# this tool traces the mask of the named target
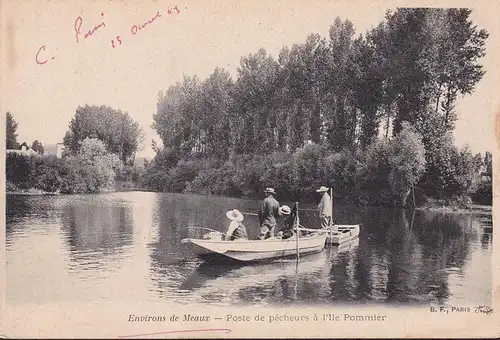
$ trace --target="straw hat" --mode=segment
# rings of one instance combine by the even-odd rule
[[[266,188],[264,191],[264,193],[267,193],[276,194],[275,190],[272,188]]]
[[[226,213],[227,218],[234,221],[239,222],[243,221],[244,217],[243,214],[240,213],[239,210],[235,209],[233,210],[231,210]]]
[[[318,192],[326,192],[330,189],[325,187],[326,186],[322,186],[317,190],[315,191]]]
[[[279,208],[279,213],[282,215],[289,215],[291,212],[291,208],[286,205],[284,205]]]

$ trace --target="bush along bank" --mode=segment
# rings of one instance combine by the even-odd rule
[[[181,155],[178,150],[160,149],[154,159],[146,168],[140,179],[141,185],[153,191],[220,195],[224,196],[253,198],[262,197],[262,189],[269,186],[276,188],[280,199],[285,200],[298,200],[311,202],[316,200],[315,190],[322,184],[333,188],[335,198],[360,205],[423,206],[432,202],[434,196],[447,204],[460,206],[470,203],[470,197],[476,190],[480,181],[480,163],[467,149],[450,154],[453,156],[446,169],[434,166],[441,159],[433,160],[431,164],[426,162],[426,151],[420,134],[408,124],[404,124],[402,131],[392,139],[380,139],[362,149],[353,150],[347,149],[336,152],[325,146],[313,144],[297,149],[294,153],[277,152],[266,155],[256,154],[232,155],[226,162],[219,159],[198,157],[192,153]],[[443,186],[456,185],[443,193],[439,185]]]
[[[47,193],[63,193],[67,194],[80,193],[95,193],[113,190],[116,174],[121,168],[121,162],[117,155],[107,152],[103,143],[96,139],[88,138],[82,142],[81,150],[77,154],[68,156],[64,158],[58,158],[54,156],[27,156],[10,153],[6,155],[6,191],[16,193],[40,194]]]

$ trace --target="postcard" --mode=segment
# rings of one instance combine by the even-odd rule
[[[2,259],[0,337],[9,338],[419,338],[499,337],[498,241],[492,236],[499,219],[493,208],[498,192],[499,109],[499,3],[491,1],[273,1],[183,0],[107,1],[7,0],[1,2],[1,110],[5,125],[2,158]]]

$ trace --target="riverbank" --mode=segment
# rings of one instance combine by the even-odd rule
[[[492,215],[492,206],[484,205],[471,204],[465,207],[460,207],[448,206],[442,205],[435,202],[431,203],[427,203],[426,205],[414,208],[418,210],[433,211],[451,213],[467,213],[479,215]]]
[[[492,206],[488,205],[470,204],[466,206],[462,207],[447,205],[442,201],[428,199],[428,200],[424,205],[415,207],[416,210],[441,212],[446,213],[464,213],[480,215],[492,215]],[[140,186],[139,183],[127,181],[116,181],[115,188],[101,191],[101,193],[120,192],[132,192],[136,191],[145,192],[157,192]],[[66,195],[59,192],[48,192],[37,189],[31,188],[29,189],[19,189],[6,191],[6,195],[37,196],[41,196],[45,195],[49,196],[58,195]],[[219,197],[236,198],[253,200],[257,200],[261,199],[257,195],[249,197],[234,197],[222,195],[195,193],[182,193],[188,195],[212,197]],[[345,203],[343,199],[334,199],[334,204]],[[311,202],[308,200],[298,200],[307,204],[316,204],[316,202]]]
[[[27,189],[23,189],[15,188],[17,189],[8,188],[6,191],[6,195],[29,196],[52,196],[67,195],[80,194],[78,193],[62,193],[59,191],[54,192],[50,192],[39,189],[33,188]],[[99,193],[106,193],[119,191],[120,190],[110,189],[102,189]],[[91,193],[94,194],[96,193]]]
[[[460,207],[447,204],[443,201],[427,198],[427,203],[413,208],[417,210],[451,213],[462,213],[481,215],[487,215],[492,216],[492,205],[469,204],[463,207]],[[194,196],[201,197],[212,197],[235,198],[245,200],[256,200],[258,201],[263,199],[263,197],[256,194],[243,197],[202,193],[183,193],[169,192],[173,194]],[[121,186],[121,190],[116,191],[130,191],[153,192],[159,192],[142,187],[126,186]],[[362,206],[358,204],[354,204],[352,201],[342,198],[338,198],[334,197],[334,204],[358,206]],[[297,199],[301,204],[314,205],[318,204],[318,201],[313,199]],[[296,200],[285,199],[278,197],[278,202],[294,201]],[[386,207],[384,204],[377,207]],[[370,207],[375,205],[366,205]],[[412,207],[406,207],[407,209]]]
[[[38,189],[32,188],[28,189],[22,189],[8,190],[6,191],[6,195],[18,195],[29,196],[50,195],[60,195],[60,192],[49,192]]]

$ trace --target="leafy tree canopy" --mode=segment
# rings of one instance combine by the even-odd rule
[[[107,151],[117,154],[124,164],[134,156],[143,140],[144,135],[142,130],[136,122],[125,112],[113,109],[107,106],[92,106],[86,105],[83,107],[78,107],[75,114],[70,123],[63,141],[67,150],[73,154],[77,154],[82,145],[83,140],[87,138],[96,138],[102,141],[106,147]]]

